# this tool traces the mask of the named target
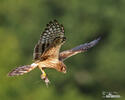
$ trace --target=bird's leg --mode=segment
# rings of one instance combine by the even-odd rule
[[[42,69],[44,68],[40,68],[41,72],[42,72],[41,76],[41,80],[42,78],[45,82],[47,86],[48,86],[48,85],[50,82],[44,70]]]

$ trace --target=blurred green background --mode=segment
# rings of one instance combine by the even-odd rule
[[[125,43],[125,0],[62,0],[64,1],[58,0],[0,0],[0,94],[1,100],[102,100],[102,91],[113,92],[118,92],[122,97],[117,100],[125,100]],[[41,73],[39,69],[36,69],[29,73],[22,76],[16,77],[7,77],[7,73],[12,69],[17,67],[21,65],[24,65],[32,63],[32,55],[33,49],[38,40],[41,33],[44,29],[46,24],[52,19],[56,19],[64,25],[67,41],[61,50],[65,50],[86,42],[93,40],[99,36],[102,37],[101,41],[94,47],[84,53],[82,53],[72,57],[65,61],[65,63],[67,66],[67,74],[63,74],[54,70],[45,70],[48,74],[51,84],[48,89],[43,82],[40,78]]]

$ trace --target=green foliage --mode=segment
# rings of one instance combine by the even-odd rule
[[[102,99],[102,91],[107,91],[111,92],[116,91],[123,97],[118,100],[124,100],[125,86],[124,88],[125,80],[124,76],[125,66],[125,52],[124,54],[125,48],[125,11],[124,13],[125,5],[125,0],[62,0],[64,1],[56,0],[0,0],[0,97],[4,100],[42,100],[77,100],[98,100]],[[68,49],[80,44],[80,43],[84,43],[92,40],[99,36],[102,36],[102,39],[99,44],[94,47],[84,54],[80,54],[68,59],[65,63],[67,66],[67,74],[65,75],[62,74],[53,70],[46,70],[48,74],[51,81],[51,84],[49,88],[46,88],[45,84],[41,81],[40,76],[41,72],[37,69],[23,76],[17,77],[7,77],[7,73],[12,69],[21,65],[28,64],[32,62],[32,54],[34,46],[37,42],[41,33],[45,27],[45,24],[51,20],[56,19],[63,24],[65,29],[67,40],[65,44],[62,48],[62,50]]]

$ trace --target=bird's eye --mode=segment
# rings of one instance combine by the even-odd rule
[[[61,72],[63,69],[63,67],[61,67]]]

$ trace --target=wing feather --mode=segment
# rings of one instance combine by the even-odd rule
[[[36,45],[34,49],[33,58],[34,60],[38,60],[42,58],[40,57],[44,57],[42,56],[44,53],[44,52],[50,49],[51,49],[52,46],[54,41],[57,37],[63,38],[64,36],[64,30],[63,25],[60,24],[56,21],[58,20],[55,20],[51,21],[47,24],[45,29],[43,33],[41,34],[40,39]]]
[[[76,47],[69,50],[64,51],[60,53],[59,58],[60,60],[64,60],[70,57],[79,53],[87,51],[88,49],[94,46],[99,42],[100,38],[101,37],[97,38],[97,39],[92,41],[88,43],[82,44]]]
[[[34,63],[30,65],[26,65],[18,67],[14,69],[10,72],[9,71],[8,76],[13,76],[22,75],[29,72],[38,66],[37,65],[37,64]]]

